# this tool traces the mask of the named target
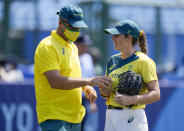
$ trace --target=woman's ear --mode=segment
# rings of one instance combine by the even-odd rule
[[[131,42],[133,41],[133,37],[130,35],[128,35],[127,39],[130,43]]]

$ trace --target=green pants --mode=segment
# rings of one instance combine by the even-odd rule
[[[72,123],[60,120],[52,120],[50,119],[45,121],[41,123],[40,122],[40,126],[42,130],[43,131],[81,131],[81,123]]]

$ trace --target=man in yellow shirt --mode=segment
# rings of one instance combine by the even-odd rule
[[[72,43],[77,39],[81,28],[87,28],[87,26],[83,20],[83,12],[81,8],[75,5],[67,5],[60,9],[60,12],[58,12],[59,18],[58,26],[56,31],[52,31],[50,36],[43,39],[39,44],[36,50],[35,55],[35,66],[34,70],[35,76],[35,88],[37,104],[37,111],[38,121],[43,131],[80,131],[81,127],[81,122],[85,114],[85,110],[81,103],[82,103],[82,90],[83,90],[90,102],[94,102],[97,97],[95,90],[90,86],[102,86],[107,87],[112,82],[110,78],[106,76],[98,76],[91,78],[81,79],[81,71],[80,64],[78,56],[78,51],[76,45]]]

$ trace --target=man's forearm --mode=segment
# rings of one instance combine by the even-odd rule
[[[43,74],[46,76],[46,77],[52,88],[57,89],[69,90],[72,89],[80,87],[83,87],[87,85],[92,86],[109,86],[112,81],[110,78],[103,76],[96,76],[96,77],[81,79],[83,78],[74,78],[61,76],[58,70],[51,70],[53,71],[48,71]]]
[[[79,79],[75,78],[63,77],[58,77],[60,78],[55,78],[57,79],[50,81],[52,82],[49,82],[52,88],[57,89],[70,90],[76,88],[83,87],[87,85],[88,85],[88,79]]]

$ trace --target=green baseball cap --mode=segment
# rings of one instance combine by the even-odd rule
[[[56,13],[60,16],[59,17],[66,19],[69,23],[70,24],[74,27],[79,28],[88,28],[88,27],[83,20],[83,13],[82,9],[78,6],[77,5],[73,5],[69,4],[70,5],[65,6],[60,9],[60,10],[61,11]]]
[[[125,34],[133,36],[134,38],[138,38],[140,35],[141,31],[137,24],[133,21],[129,20],[123,20],[125,21],[120,21],[117,23],[116,24],[114,27],[107,29],[103,30],[108,34],[116,35],[121,34]]]

